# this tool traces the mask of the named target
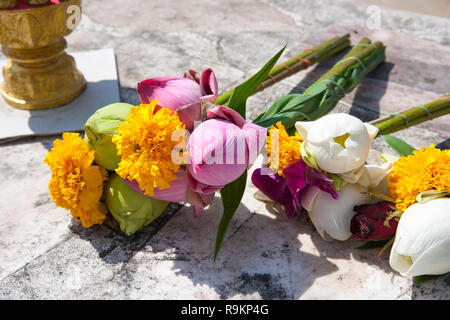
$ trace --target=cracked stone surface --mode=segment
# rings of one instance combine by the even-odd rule
[[[305,214],[289,219],[253,199],[254,188],[249,182],[246,194],[231,224],[214,272],[212,258],[215,235],[221,212],[219,193],[210,207],[199,218],[194,218],[190,208],[182,204],[171,204],[161,217],[132,237],[122,234],[117,223],[110,216],[103,225],[85,229],[66,212],[51,201],[47,187],[51,171],[42,162],[56,136],[26,138],[0,145],[0,288],[0,299],[450,299],[450,276],[446,275],[420,285],[413,285],[411,279],[398,274],[389,267],[387,252],[379,258],[377,250],[358,250],[359,241],[329,242],[322,241]],[[215,70],[221,91],[231,88],[251,75],[284,44],[288,44],[284,59],[333,36],[350,33],[353,45],[364,35],[387,44],[385,63],[366,77],[356,89],[342,100],[333,112],[348,112],[367,121],[429,101],[448,91],[450,68],[450,20],[381,7],[381,29],[366,29],[367,5],[343,0],[300,1],[296,0],[203,1],[163,2],[137,0],[130,2],[115,0],[84,0],[82,22],[67,39],[72,52],[111,47],[115,50],[121,87],[120,94],[122,101],[138,104],[135,86],[138,81],[155,76],[179,76],[188,68],[200,70],[208,66]],[[336,56],[267,89],[248,100],[248,118],[252,119],[281,95],[302,92],[336,62],[340,56]],[[449,115],[396,134],[417,148],[434,143],[443,148],[450,148]],[[379,138],[373,145],[372,161],[389,147]]]

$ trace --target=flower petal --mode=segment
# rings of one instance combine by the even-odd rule
[[[306,165],[302,159],[292,164],[283,170],[283,173],[286,177],[286,183],[289,189],[292,194],[294,199],[293,204],[296,209],[296,211],[300,211],[301,207],[300,206],[301,195],[304,191],[307,184],[305,173]]]
[[[404,275],[436,274],[438,270],[447,270],[441,273],[450,272],[449,238],[450,236],[450,221],[447,216],[450,211],[450,198],[438,198],[425,203],[416,203],[407,208],[401,216],[397,231],[395,240],[390,257],[390,264],[393,269]],[[447,253],[438,259],[435,255],[442,251],[444,247]]]
[[[237,112],[234,110],[225,106],[224,106],[219,105],[213,108],[212,108],[207,111],[207,119],[219,119],[226,120],[234,124],[240,128],[242,128],[246,123],[245,119]]]
[[[155,188],[154,190],[155,194],[154,194],[153,198],[170,202],[183,202],[187,201],[188,178],[185,169],[179,169],[176,174],[177,178],[170,182],[171,187],[163,189]],[[127,179],[124,181],[131,187],[135,190],[142,194],[146,193],[141,189],[140,189],[138,184],[135,180],[131,181]]]
[[[389,173],[392,169],[393,165],[390,161],[381,165],[366,165],[362,167],[363,171],[362,175],[361,175],[357,181],[357,183],[367,188],[372,187],[374,188],[378,186]]]
[[[294,200],[292,194],[286,184],[286,179],[282,177],[277,174],[273,174],[265,175],[261,173],[263,169],[259,168],[254,170],[251,178],[254,185],[265,195],[273,201],[278,203],[284,206],[287,217],[292,217],[297,211],[293,204]]]
[[[375,241],[393,238],[397,229],[398,223],[395,219],[389,219],[388,226],[384,225],[389,213],[396,210],[394,203],[386,201],[377,203],[355,206],[354,210],[357,214],[351,219],[351,231],[355,239],[365,241],[370,240]]]
[[[373,141],[376,137],[378,135],[379,129],[375,126],[369,123],[364,123],[364,124],[366,127],[367,131],[369,135],[370,141]]]
[[[212,69],[208,68],[209,69],[204,69],[200,77],[200,88],[202,93],[202,97],[201,100],[205,100],[214,103],[218,95],[218,86],[216,78],[214,73]]]
[[[211,119],[203,122],[193,131],[189,138],[188,145],[189,156],[190,162],[187,167],[192,177],[204,184],[214,186],[223,186],[239,178],[247,168],[248,151],[244,134],[236,125],[231,122],[220,119]]]
[[[173,111],[182,106],[196,102],[198,102],[202,96],[202,93],[199,84],[192,80],[187,78],[165,77],[154,77],[156,78],[147,79],[137,84],[137,91],[142,103],[147,104],[151,102],[154,98],[158,100],[158,105],[168,108]]]
[[[218,95],[218,87],[216,78],[214,73],[212,69],[208,68],[203,70],[201,76],[194,70],[190,69],[186,71],[183,77],[189,79],[193,80],[199,84],[202,95],[201,100],[205,100],[214,103]]]
[[[341,174],[360,168],[366,162],[370,148],[370,137],[367,128],[362,121],[357,118],[345,113],[337,113],[324,116],[312,122],[297,122],[295,126],[304,139],[304,148],[313,155],[319,168],[331,173]]]
[[[339,196],[338,200],[333,199],[330,194],[322,191],[317,195],[312,208],[308,212],[311,220],[322,237],[327,240],[330,237],[343,241],[351,237],[352,234],[350,230],[351,220],[355,213],[353,209],[355,205],[360,205],[369,201],[369,196],[367,192],[359,186],[355,184],[347,184],[338,192]]]
[[[301,199],[301,204],[304,209],[308,211],[312,210],[315,201],[317,197],[321,191],[318,187],[314,186],[309,186],[304,194]]]
[[[339,197],[338,193],[336,191],[333,187],[333,180],[327,178],[324,174],[317,170],[311,167],[307,166],[306,167],[306,172],[305,170],[307,184],[318,187],[321,190],[328,193],[332,196],[333,199],[337,200]]]
[[[435,243],[426,250],[418,257],[416,259],[413,264],[403,275],[407,276],[428,275],[435,275],[444,274],[450,272],[450,259],[449,255],[450,249],[450,237]]]
[[[194,129],[195,121],[200,121],[201,115],[201,103],[200,101],[180,107],[176,110],[181,121],[185,124],[186,128],[191,133]]]
[[[267,134],[267,129],[249,122],[242,127],[242,131],[245,137],[248,152],[247,165],[247,170],[253,165],[261,151],[265,143]]]
[[[255,161],[266,141],[267,129],[249,122],[246,122],[244,118],[237,112],[227,107],[219,105],[207,111],[207,119],[221,119],[226,120],[234,124],[238,127],[242,129],[243,134],[244,134],[247,146],[247,155],[246,157],[247,169],[249,169]]]
[[[189,189],[197,193],[202,194],[210,194],[215,192],[219,190],[224,187],[224,185],[220,185],[214,186],[203,183],[194,178],[189,170],[188,169],[187,173]]]
[[[195,192],[191,190],[188,190],[187,197],[188,201],[193,207],[194,215],[197,216],[203,211],[205,207],[209,205],[214,198],[214,193],[208,194],[202,194]]]

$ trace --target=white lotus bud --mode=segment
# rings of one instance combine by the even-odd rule
[[[437,198],[424,203],[415,203],[405,210],[400,219],[393,246],[391,250],[389,262],[391,267],[405,276],[432,275],[444,274],[450,271],[450,198]]]
[[[324,116],[315,121],[305,122],[302,121],[296,122],[296,128],[304,140],[302,144],[302,157],[314,157],[319,168],[330,173],[341,174],[360,169],[365,163],[369,154],[371,141],[374,139],[378,132],[377,128],[369,124],[363,122],[355,117],[345,113],[337,113]]]

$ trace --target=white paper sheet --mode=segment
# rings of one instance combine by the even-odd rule
[[[31,111],[17,109],[10,106],[0,96],[0,143],[24,136],[58,134],[67,131],[78,131],[82,130],[85,122],[96,110],[111,103],[120,102],[119,89],[116,64],[114,52],[115,51],[111,48],[92,51],[70,53],[75,59],[77,67],[83,74],[87,82],[87,86],[84,92],[77,98],[71,102],[63,106],[47,110]],[[0,65],[3,66],[6,61],[0,59]],[[0,71],[0,82],[4,81]]]

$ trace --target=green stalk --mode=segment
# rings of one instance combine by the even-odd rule
[[[430,112],[428,112],[422,107],[412,107],[396,115],[392,114],[386,117],[369,122],[380,130],[378,135],[385,135],[393,133],[429,120],[445,115],[450,113],[450,94],[445,94],[445,95],[423,106]]]
[[[364,38],[355,46],[334,66],[330,70],[317,80],[317,83],[327,78],[338,76],[344,76],[346,72],[352,68],[360,66],[360,61],[365,64],[365,69],[372,70],[384,60],[384,49],[385,47],[383,43],[379,41],[372,43],[370,39]],[[344,82],[343,88],[346,92],[350,92],[359,82],[360,78],[355,81]],[[308,93],[309,89],[308,89],[303,93]],[[378,51],[377,55],[374,51]]]
[[[335,37],[320,44],[314,47],[309,51],[304,51],[298,55],[272,68],[268,76],[264,79],[259,87],[255,90],[253,94],[262,90],[286,78],[299,71],[304,70],[308,67],[307,63],[298,60],[302,59],[308,60],[312,65],[321,61],[345,49],[350,45],[349,34],[347,34],[341,37]],[[234,90],[232,89],[219,96],[214,103],[218,105],[223,105],[227,102]],[[288,70],[286,67],[290,68],[292,71]]]
[[[295,130],[294,126],[296,121],[308,120],[310,121],[315,120],[330,112],[343,97],[354,89],[365,75],[376,68],[385,58],[385,46],[380,42],[371,43],[370,39],[364,38],[346,55],[337,63],[323,76],[309,87],[303,94],[291,94],[278,98],[268,110],[252,121],[254,123],[263,127],[268,128],[280,121],[282,122],[288,132]]]
[[[364,38],[355,46],[331,69],[321,77],[318,81],[319,81],[328,77],[336,75],[343,75],[346,70],[351,66],[358,62],[355,60],[349,60],[342,62],[340,62],[352,56],[362,59],[365,57],[369,56],[372,51],[376,49],[374,46],[383,46],[381,42],[376,42],[373,47],[371,44],[371,40],[367,38]]]

